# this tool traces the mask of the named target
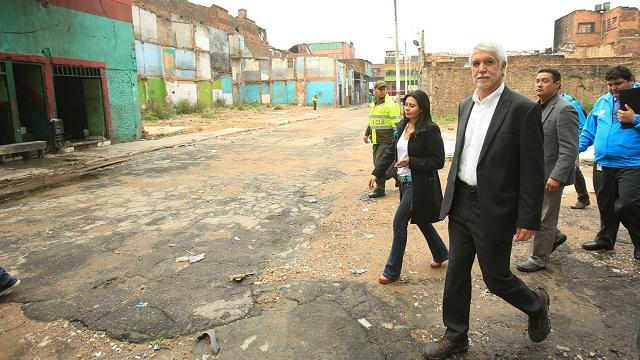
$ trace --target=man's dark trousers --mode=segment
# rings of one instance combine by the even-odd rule
[[[636,249],[640,249],[640,168],[613,168],[603,167],[598,171],[598,166],[594,164],[593,179],[600,216],[601,227],[595,239],[597,243],[610,248],[614,247],[620,222],[626,227]]]
[[[481,221],[477,191],[458,180],[455,185],[453,203],[450,211],[448,223],[450,256],[444,291],[443,321],[446,327],[446,338],[456,343],[461,343],[467,340],[472,286],[471,271],[476,255],[486,284],[489,290],[523,312],[529,315],[534,314],[541,309],[541,300],[517,277],[510,271],[510,258],[512,247],[512,234],[505,233],[501,238],[485,239],[482,230],[485,226]]]
[[[590,202],[589,194],[586,185],[585,179],[583,175],[578,162],[576,162],[576,167],[574,187],[576,192],[578,196],[577,201],[583,204],[589,204]]]

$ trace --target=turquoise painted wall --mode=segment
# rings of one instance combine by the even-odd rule
[[[141,138],[141,124],[137,85],[136,62],[134,47],[134,34],[132,24],[89,14],[52,5],[43,8],[40,2],[31,0],[4,1],[0,15],[0,32],[2,36],[0,43],[0,52],[8,52],[21,54],[68,58],[104,62],[107,68],[106,73],[114,138],[110,140],[117,142],[133,140]]]
[[[289,82],[281,81],[274,81],[272,84],[272,95],[271,100],[273,104],[294,104],[296,101],[296,83],[293,81]]]
[[[323,105],[335,105],[335,82],[331,81],[308,81],[307,85],[306,104],[308,105],[313,104],[311,100],[314,95],[318,94],[318,104]]]

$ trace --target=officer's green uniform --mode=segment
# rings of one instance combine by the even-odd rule
[[[393,142],[393,134],[396,128],[396,124],[401,120],[401,113],[400,108],[397,102],[387,94],[383,101],[376,103],[375,100],[369,105],[369,123],[364,136],[370,136],[373,147],[373,161],[375,166],[379,158]],[[376,191],[384,193],[385,187],[385,178],[381,177],[376,179]]]

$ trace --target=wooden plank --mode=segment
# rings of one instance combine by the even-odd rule
[[[34,151],[40,151],[45,149],[47,145],[47,141],[33,141],[29,142],[17,143],[14,144],[0,145],[0,155],[5,155],[25,152]]]

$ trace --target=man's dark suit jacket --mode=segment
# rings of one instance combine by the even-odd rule
[[[476,168],[478,200],[486,240],[505,240],[506,233],[514,234],[516,226],[531,230],[538,230],[540,226],[543,194],[546,181],[544,167],[543,136],[540,105],[512,91],[506,85],[499,100],[487,131]],[[474,103],[471,96],[460,103],[458,117],[459,121],[454,155],[448,177],[447,184],[440,216],[442,220],[451,210],[460,158],[463,149],[467,124]]]

